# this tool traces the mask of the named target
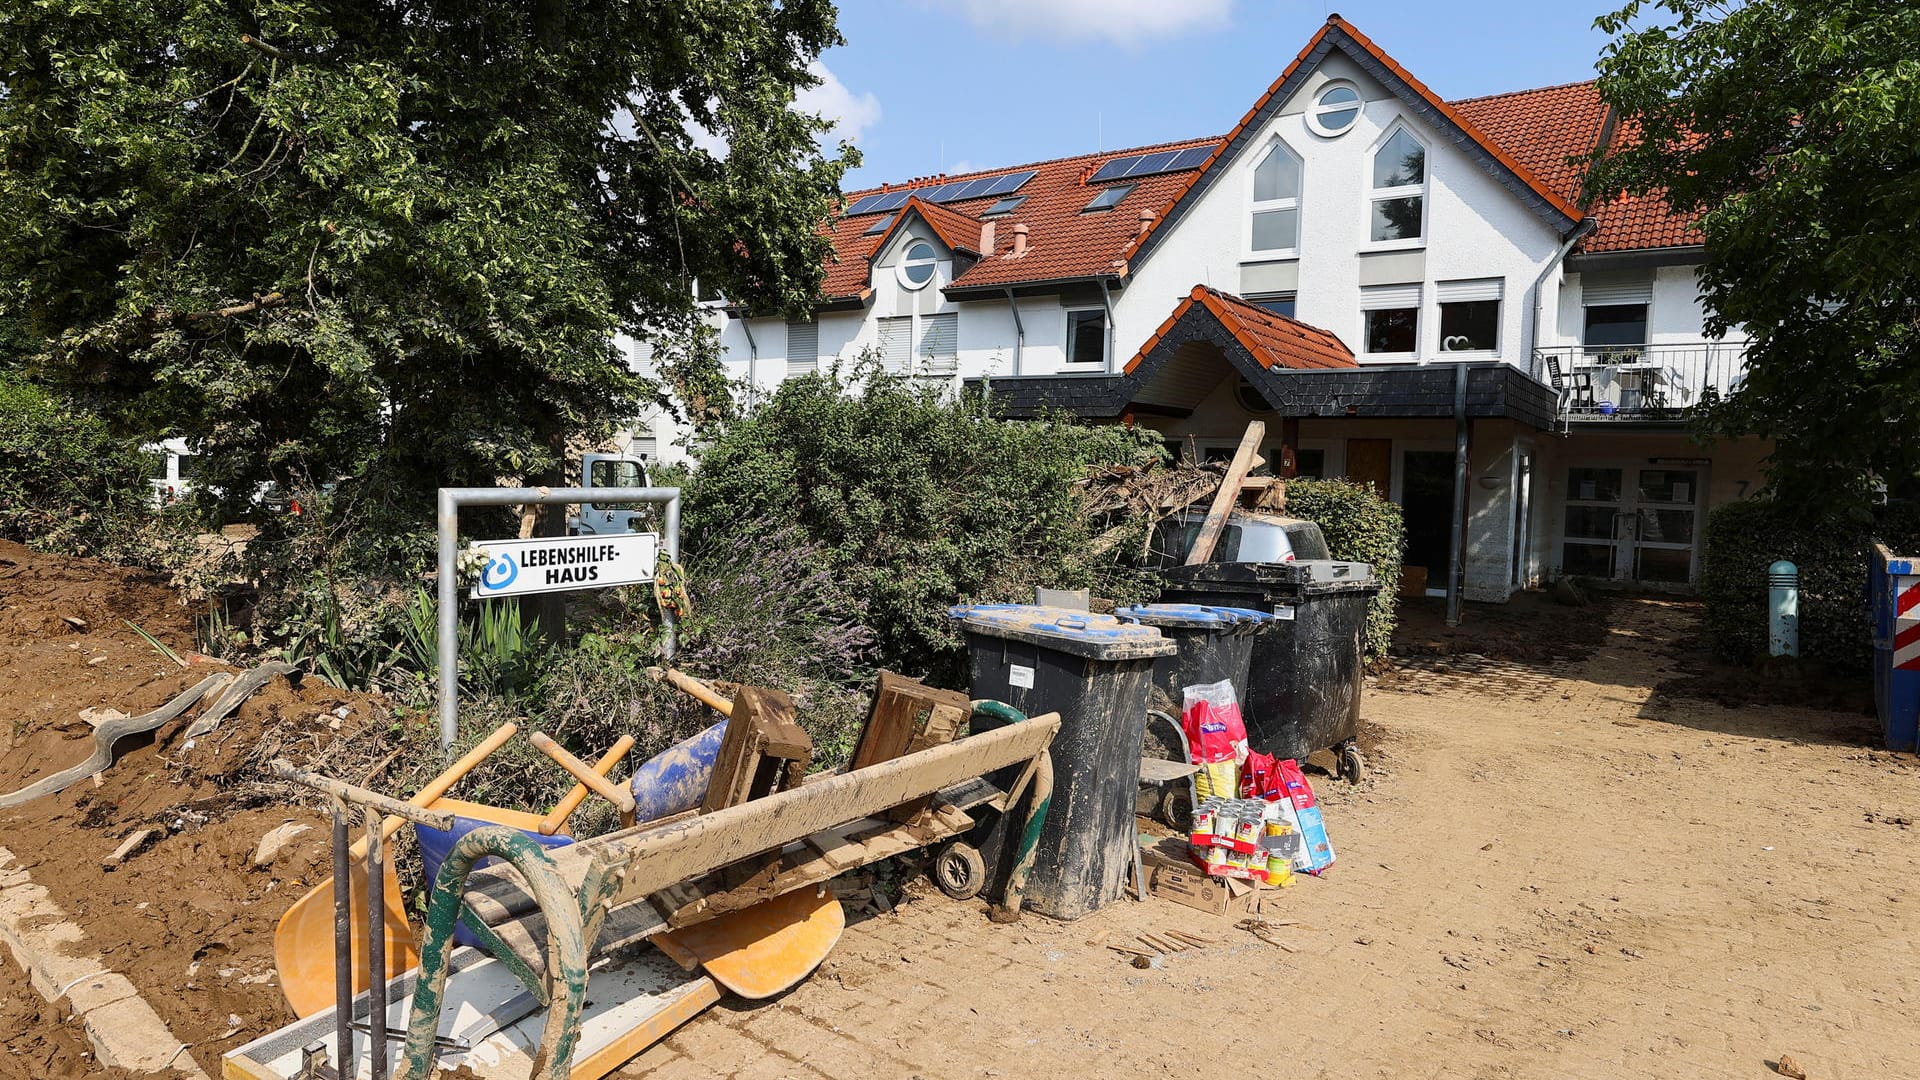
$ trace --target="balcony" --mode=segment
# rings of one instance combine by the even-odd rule
[[[1608,422],[1682,422],[1702,406],[1725,397],[1737,389],[1745,375],[1743,344],[1702,342],[1689,344],[1569,346],[1536,349],[1533,359],[1532,376],[1553,388],[1558,396],[1558,418],[1567,423]]]

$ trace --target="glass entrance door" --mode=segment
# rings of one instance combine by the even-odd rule
[[[1697,468],[1639,468],[1604,466],[1569,467],[1563,524],[1561,569],[1564,574],[1608,581],[1664,586],[1693,585],[1697,576],[1701,475]]]

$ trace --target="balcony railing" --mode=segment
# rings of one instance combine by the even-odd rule
[[[1731,394],[1744,378],[1744,346],[1733,343],[1697,343],[1672,345],[1562,346],[1535,350],[1532,375],[1557,391],[1559,418],[1568,422],[1647,421],[1684,421],[1703,405]]]

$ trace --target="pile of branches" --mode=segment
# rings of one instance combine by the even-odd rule
[[[1103,553],[1127,544],[1138,544],[1140,559],[1148,558],[1156,526],[1165,519],[1212,498],[1225,478],[1227,462],[1195,463],[1184,461],[1172,464],[1156,463],[1143,467],[1115,465],[1094,467],[1077,484],[1082,494],[1087,515],[1094,528],[1093,551]]]

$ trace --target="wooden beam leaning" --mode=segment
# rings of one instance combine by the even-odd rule
[[[1258,449],[1265,433],[1264,422],[1255,420],[1249,423],[1192,548],[1185,561],[1185,565],[1197,565],[1210,561],[1232,511],[1238,504],[1244,482],[1255,464]]]
[[[665,824],[615,832],[550,851],[550,855],[568,885],[583,886],[593,865],[602,864],[618,882],[610,906],[641,900],[667,887],[763,852],[776,850],[817,832],[880,813],[896,805],[1035,757],[1049,747],[1060,726],[1059,714],[1051,713],[943,745],[702,815]]]

